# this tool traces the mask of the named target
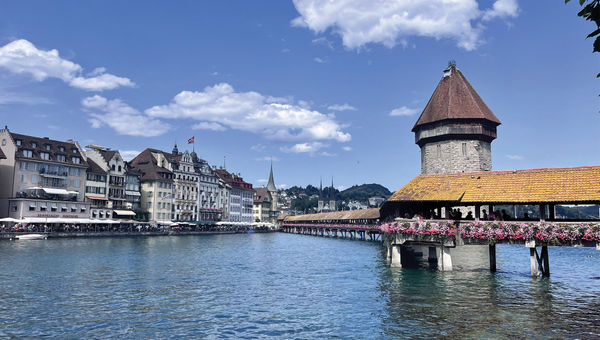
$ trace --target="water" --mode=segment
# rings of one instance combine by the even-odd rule
[[[46,337],[63,338],[300,338],[337,338],[380,339],[406,337],[529,338],[600,337],[600,279],[600,253],[590,248],[550,248],[551,279],[533,279],[529,277],[529,252],[524,246],[497,246],[499,273],[491,274],[484,269],[465,269],[449,273],[416,269],[389,269],[380,244],[288,234],[227,235],[139,238],[71,239],[0,242],[0,338]]]

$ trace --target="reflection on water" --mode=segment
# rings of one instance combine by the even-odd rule
[[[0,242],[0,337],[25,337],[96,338],[115,336],[121,338],[251,338],[264,337],[287,338],[350,338],[371,339],[409,337],[518,337],[596,337],[600,335],[599,298],[600,254],[592,248],[550,248],[551,278],[533,280],[529,275],[529,252],[524,246],[498,246],[498,274],[487,272],[487,247],[453,250],[455,266],[460,271],[441,273],[433,270],[411,269],[389,269],[380,244],[288,234],[254,234],[147,238],[84,239]]]

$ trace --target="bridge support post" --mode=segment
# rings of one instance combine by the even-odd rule
[[[450,248],[447,247],[443,245],[442,245],[438,247],[439,251],[439,255],[437,260],[438,268],[439,271],[452,271],[452,260],[450,252]]]
[[[391,267],[394,268],[402,268],[401,259],[401,245],[391,245]]]
[[[494,244],[490,244],[489,247],[489,254],[490,270],[491,272],[495,272],[497,271],[496,262],[496,245]]]
[[[532,277],[537,277],[541,275],[545,277],[550,277],[549,262],[549,258],[547,245],[542,245],[540,255],[538,255],[535,241],[527,241],[525,245],[530,249],[530,257],[531,273]]]

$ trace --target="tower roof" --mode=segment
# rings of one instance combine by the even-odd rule
[[[500,121],[489,108],[470,84],[454,63],[450,63],[450,65],[444,70],[444,74],[438,85],[412,130],[414,133],[419,126],[445,120],[464,119],[477,119],[486,120],[496,125],[501,125]]]
[[[271,164],[269,178],[267,186],[267,189],[272,192],[277,190],[275,185],[274,182],[273,173],[272,162],[271,160]]]

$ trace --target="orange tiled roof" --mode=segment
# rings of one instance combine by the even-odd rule
[[[379,212],[379,208],[371,208],[373,209],[354,210],[350,210],[333,212],[313,214],[300,215],[292,216],[288,216],[285,218],[285,222],[289,222],[296,221],[294,222],[305,221],[314,221],[337,220],[345,220],[368,219],[378,219],[380,216]]]
[[[453,174],[419,175],[402,188],[397,191],[389,198],[387,202],[428,201],[450,201],[469,204],[478,203],[573,203],[600,202],[600,166],[587,166],[583,167],[533,169],[510,171],[493,171]]]

